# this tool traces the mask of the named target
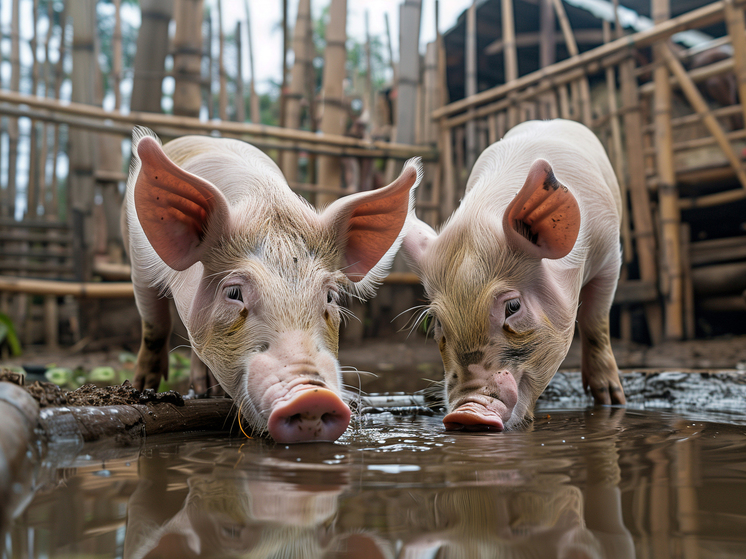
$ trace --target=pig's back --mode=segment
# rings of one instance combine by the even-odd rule
[[[588,128],[574,121],[557,119],[549,121],[527,121],[511,129],[502,140],[487,148],[480,156],[475,164],[467,185],[467,194],[474,188],[483,192],[475,193],[479,198],[488,197],[500,208],[505,208],[523,184],[532,163],[540,157],[550,162],[558,179],[575,193],[581,206],[600,204],[612,208],[619,222],[622,208],[620,191],[615,174],[604,149],[597,137]]]
[[[238,140],[223,138],[214,138],[202,136],[185,136],[164,144],[164,151],[172,161],[184,169],[211,182],[223,192],[230,203],[234,204],[248,198],[259,196],[269,197],[274,196],[283,196],[290,192],[285,179],[278,166],[269,157],[256,147]]]

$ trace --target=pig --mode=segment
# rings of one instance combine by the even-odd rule
[[[123,208],[123,231],[131,264],[136,303],[142,320],[142,340],[137,359],[134,383],[137,388],[156,388],[168,370],[168,338],[172,328],[167,296],[172,296],[197,360],[192,372],[194,385],[205,386],[208,370],[235,401],[241,417],[255,435],[267,433],[277,442],[334,441],[347,429],[351,411],[344,401],[337,353],[340,321],[345,311],[341,305],[346,296],[370,297],[383,279],[402,241],[414,210],[414,194],[422,173],[418,158],[406,162],[399,177],[386,188],[344,196],[320,212],[291,191],[277,165],[257,148],[237,140],[186,135],[163,146],[151,131],[137,127],[133,134],[132,161]]]
[[[438,233],[418,219],[412,222],[402,247],[405,255],[420,276],[429,302],[428,310],[444,365],[444,392],[447,414],[443,420],[446,430],[507,430],[531,421],[534,405],[566,356],[573,337],[576,316],[582,345],[582,380],[598,404],[625,404],[625,398],[609,339],[609,311],[616,288],[621,262],[619,232],[622,204],[616,176],[600,142],[589,129],[571,120],[527,121],[511,129],[502,140],[488,147],[476,161],[460,205]]]

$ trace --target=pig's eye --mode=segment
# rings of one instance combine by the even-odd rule
[[[339,295],[335,290],[331,289],[330,288],[327,292],[327,296],[326,300],[327,304],[335,304],[339,302]]]
[[[520,310],[521,306],[520,299],[518,298],[514,298],[509,300],[505,304],[505,317],[507,318],[515,314]]]
[[[243,302],[243,300],[240,286],[229,286],[226,291],[226,296],[230,299],[239,301]]]

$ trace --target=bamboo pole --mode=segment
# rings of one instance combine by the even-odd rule
[[[38,198],[39,176],[40,168],[38,154],[39,149],[38,142],[39,137],[38,130],[39,123],[32,119],[29,136],[29,169],[27,187],[27,198],[26,217],[36,217],[38,209]],[[38,14],[39,0],[32,0],[32,34],[30,44],[32,55],[31,82],[31,93],[38,96],[39,69],[39,65],[37,53]]]
[[[681,221],[676,184],[675,165],[673,160],[671,118],[671,87],[669,81],[669,69],[674,70],[668,59],[673,55],[665,43],[660,43],[653,46],[654,61],[665,63],[655,67],[653,78],[655,84],[653,109],[655,128],[654,141],[656,152],[656,170],[659,182],[658,194],[661,244],[661,291],[664,296],[664,334],[666,339],[678,340],[683,338],[683,286],[680,235],[680,225]],[[669,0],[652,0],[651,9],[655,23],[667,20],[670,15]]]
[[[173,0],[139,0],[142,16],[142,22],[138,34],[134,64],[134,73],[130,106],[134,111],[161,112],[162,83],[165,76],[165,60],[169,52],[169,40],[168,29],[173,10]],[[78,0],[70,3],[70,9],[77,8]]]
[[[364,157],[365,151],[370,151],[373,158],[373,150],[388,151],[392,157],[401,158],[415,157],[419,152],[426,158],[434,158],[433,150],[427,146],[417,146],[390,142],[372,141],[334,134],[318,134],[310,131],[286,129],[274,126],[229,122],[207,122],[194,118],[160,114],[133,112],[125,114],[113,111],[106,111],[100,107],[74,102],[63,102],[0,90],[0,114],[9,111],[1,105],[5,103],[53,111],[67,115],[73,115],[81,118],[68,120],[71,126],[94,127],[93,121],[97,121],[96,129],[103,130],[114,129],[111,123],[124,123],[129,127],[139,124],[155,129],[170,129],[171,133],[183,134],[185,130],[207,133],[216,132],[262,138],[272,138],[318,145],[335,146],[360,150]],[[127,128],[121,128],[123,134]]]
[[[252,27],[251,24],[250,9],[248,0],[244,0],[247,30],[247,37],[249,60],[249,68],[251,76],[249,86],[250,92],[250,117],[253,124],[261,124],[259,99],[255,87],[256,78],[253,53]]]
[[[287,83],[287,63],[288,41],[288,0],[282,0],[282,42],[283,40],[281,67],[280,107],[279,125],[284,128],[286,124]]]
[[[399,72],[397,84],[396,127],[396,142],[408,144],[415,144],[415,124],[417,88],[420,76],[419,33],[421,17],[421,0],[409,0],[400,6],[400,26],[399,41],[400,47]]]
[[[19,131],[17,119],[10,118],[7,125],[8,135],[8,171],[7,184],[2,212],[2,217],[13,216],[15,211],[16,185],[17,179],[17,166]],[[11,29],[11,48],[10,59],[11,67],[10,90],[17,92],[20,88],[20,9],[19,0],[12,0]]]
[[[42,127],[41,153],[39,158],[41,170],[40,175],[40,202],[44,215],[48,216],[49,207],[47,197],[48,199],[49,182],[47,179],[46,167],[49,154],[49,135],[52,128],[47,122]],[[47,6],[47,12],[48,26],[44,44],[43,91],[45,97],[49,96],[50,86],[53,83],[52,68],[49,57],[50,53],[49,47],[51,40],[54,27],[53,22],[53,3],[49,2]]]
[[[346,52],[345,44],[346,40],[346,20],[347,4],[346,0],[332,0],[330,7],[330,18],[327,31],[322,90],[322,106],[321,131],[325,134],[331,134],[340,135],[344,134],[347,115],[344,105],[343,81],[345,74]],[[339,158],[324,156],[318,159],[318,185],[330,188],[339,188],[341,184],[341,164]],[[316,206],[323,206],[334,201],[337,197],[322,194],[316,196]]]
[[[66,51],[67,8],[64,5],[60,18],[61,31],[59,52],[55,71],[53,100],[58,100],[60,97],[60,93],[64,75],[64,62]],[[60,139],[59,128],[56,124],[53,128],[53,142],[52,157],[53,161],[52,168],[51,191],[52,195],[50,217],[51,220],[59,219],[59,190],[57,182],[57,158],[59,150],[59,145]]]
[[[743,7],[736,7],[733,0],[725,0],[725,19],[733,50],[734,72],[738,85],[738,96],[743,114],[743,122],[746,123],[746,24],[744,21]]]
[[[641,279],[657,286],[658,274],[656,259],[656,240],[654,234],[652,215],[650,209],[650,202],[645,179],[642,122],[637,81],[634,77],[634,58],[629,58],[620,66],[620,81],[622,93],[628,181],[634,228],[634,237]],[[661,308],[655,303],[645,305],[645,313],[651,340],[655,345],[660,341],[662,334],[662,325]]]
[[[311,0],[299,0],[297,16],[293,37],[294,63],[291,72],[290,91],[286,98],[285,108],[287,113],[285,123],[287,128],[294,129],[300,128],[301,122],[301,102],[304,98],[307,85],[307,73],[312,71],[312,61],[313,53],[308,51],[309,43],[309,35],[311,31]],[[281,168],[288,182],[296,182],[298,178],[298,157],[296,153],[288,151],[282,153]]]
[[[243,64],[243,54],[242,41],[241,22],[237,20],[235,33],[237,57],[236,71],[235,92],[234,104],[235,108],[235,113],[237,122],[241,123],[245,121],[245,104],[244,87]]]
[[[477,11],[476,0],[474,0],[466,12],[465,39],[465,95],[468,97],[477,94],[477,47],[476,24]],[[471,169],[477,157],[476,123],[472,115],[466,123],[466,166],[467,170]],[[503,0],[502,4],[505,5],[509,1]],[[473,114],[473,108],[468,111]]]
[[[213,39],[213,26],[212,22],[211,9],[207,7],[205,18],[207,38],[203,56],[207,58],[207,74],[204,91],[208,120],[212,120],[214,115],[214,98],[212,89],[214,80]]]
[[[366,38],[365,47],[366,69],[366,76],[365,85],[366,89],[365,94],[365,110],[368,114],[368,120],[369,130],[372,123],[375,100],[375,95],[373,83],[372,50],[371,38],[369,24],[369,13],[367,9],[365,12],[365,34]]]
[[[561,0],[553,0],[554,8],[561,27],[568,51],[571,57],[577,56],[579,52],[567,15],[562,4]],[[577,83],[577,87],[579,91],[580,106],[580,114],[582,122],[587,126],[591,125],[592,118],[590,96],[590,90],[587,77],[583,76]]]
[[[176,25],[173,43],[173,70],[175,85],[173,96],[173,115],[199,117],[202,102],[201,69],[203,43],[202,36],[203,14],[203,0],[175,0],[174,17]]]
[[[75,296],[82,298],[126,298],[133,297],[133,287],[131,282],[71,282],[55,280],[41,280],[7,276],[2,275],[0,279],[0,292],[22,293],[33,295]]]
[[[386,30],[387,40],[387,44],[389,57],[389,61],[392,71],[392,79],[393,83],[398,83],[398,75],[397,66],[394,58],[390,27],[389,19],[386,11],[384,15]]]
[[[218,100],[218,115],[220,119],[224,121],[228,120],[227,113],[228,98],[227,91],[227,83],[224,59],[225,40],[223,28],[223,21],[222,0],[217,0],[217,6],[218,14],[217,18],[218,24],[218,81],[219,85]]]
[[[443,37],[439,27],[439,0],[435,0],[435,10],[436,40],[438,47],[438,73],[440,86],[439,91],[441,96],[438,100],[438,108],[449,103],[449,94],[447,76],[447,69],[445,47]]]
[[[504,84],[479,93],[471,98],[460,100],[449,104],[434,112],[433,117],[437,119],[465,111],[471,106],[478,106],[505,96],[510,92],[528,87],[544,79],[564,74],[569,71],[584,67],[591,63],[600,61],[605,58],[620,53],[631,53],[634,49],[643,48],[681,31],[710,24],[722,20],[724,0],[720,0],[691,11],[645,30],[616,40],[610,43],[559,62],[548,68],[541,69],[523,76],[511,83]]]
[[[504,72],[506,85],[516,83],[518,76],[517,51],[515,40],[514,13],[512,0],[501,0],[502,35],[504,46]],[[510,94],[507,96],[511,103],[508,110],[509,129],[519,123],[519,111],[513,95]],[[477,96],[476,92],[472,97],[473,98]]]

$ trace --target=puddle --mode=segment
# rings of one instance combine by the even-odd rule
[[[399,558],[586,557],[591,558],[746,557],[746,424],[710,414],[686,415],[664,411],[602,408],[561,410],[543,408],[528,431],[505,433],[445,433],[440,417],[408,417],[384,413],[368,415],[334,444],[284,445],[235,437],[151,437],[142,447],[126,449],[87,446],[80,449],[52,448],[47,462],[36,475],[36,492],[6,533],[2,557],[166,557]]]

